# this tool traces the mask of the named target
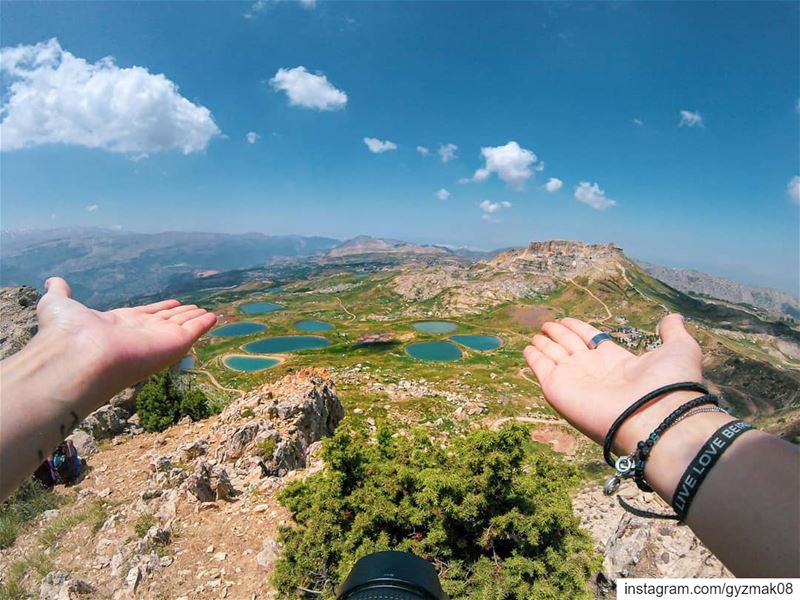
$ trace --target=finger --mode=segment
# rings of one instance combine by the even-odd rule
[[[581,320],[569,317],[560,320],[562,325],[573,332],[583,341],[588,349],[591,338],[603,332],[595,327]],[[628,351],[611,341],[605,341],[596,347],[597,351],[610,352]]]
[[[170,309],[176,307],[180,305],[179,301],[174,299],[171,299],[137,307],[136,306],[136,310],[146,313],[150,314],[154,314],[160,311]]]
[[[203,315],[192,319],[182,324],[182,327],[191,334],[195,341],[212,328],[216,324],[217,320],[215,313],[207,313]]]
[[[181,325],[190,320],[201,316],[207,312],[206,309],[200,308],[195,308],[195,309],[183,312],[176,314],[169,318],[169,322]]]
[[[44,286],[47,293],[68,298],[72,298],[72,292],[68,283],[62,277],[51,277],[46,280]]]
[[[556,364],[569,358],[569,353],[563,347],[546,336],[537,334],[533,339],[533,346],[544,354]]]
[[[658,327],[658,332],[664,344],[672,344],[679,342],[694,341],[694,339],[686,329],[685,324],[685,320],[683,316],[677,313],[673,313],[663,318]]]
[[[167,320],[176,315],[186,312],[194,310],[198,308],[196,305],[182,305],[166,310],[162,310],[155,314],[163,319]]]
[[[523,354],[528,365],[540,383],[544,382],[555,367],[555,363],[536,348],[532,346],[528,346],[524,349]]]
[[[543,333],[566,349],[569,354],[586,350],[588,349],[586,343],[574,332],[559,323],[551,322],[543,323],[542,329]]]

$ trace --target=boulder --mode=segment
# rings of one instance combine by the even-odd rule
[[[62,571],[54,571],[47,574],[43,579],[40,585],[40,600],[73,600],[77,598],[81,595],[88,594],[94,591],[92,586],[88,583],[82,580],[73,578],[68,574]]]
[[[90,455],[99,451],[99,447],[95,438],[89,433],[81,429],[77,429],[66,439],[71,440],[77,451],[80,456],[85,457]]]
[[[110,405],[104,405],[89,415],[78,427],[90,434],[97,440],[111,438],[125,431],[130,413],[123,408]]]
[[[211,502],[217,500],[224,500],[229,501],[233,499],[236,493],[230,481],[227,471],[222,467],[218,465],[211,466],[203,460],[197,463],[193,473],[189,476],[184,484],[186,490],[191,494],[200,502]]]
[[[266,571],[271,571],[280,556],[281,551],[281,547],[274,539],[266,539],[263,543],[262,549],[256,556],[256,561],[259,566]]]

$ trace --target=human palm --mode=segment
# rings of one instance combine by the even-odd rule
[[[544,335],[534,336],[533,345],[525,349],[525,358],[539,381],[546,399],[552,406],[578,429],[600,444],[616,417],[637,399],[652,390],[671,383],[686,381],[701,381],[701,353],[699,345],[686,330],[681,315],[669,315],[662,322],[659,330],[664,343],[661,347],[641,356],[637,356],[613,342],[602,342],[596,349],[590,350],[587,343],[600,331],[580,320],[567,318],[557,323],[546,323],[542,328]],[[658,417],[650,416],[647,427],[658,421]]]
[[[47,293],[41,299],[37,308],[40,330],[44,336],[59,335],[75,341],[79,349],[91,358],[98,372],[102,372],[111,387],[122,389],[179,360],[199,337],[209,330],[216,322],[215,315],[193,305],[182,305],[175,299],[137,307],[116,309],[104,312],[90,309],[71,298],[71,290],[64,279],[52,278],[46,282]]]

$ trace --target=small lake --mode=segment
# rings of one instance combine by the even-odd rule
[[[248,303],[240,305],[239,308],[246,314],[251,315],[255,315],[269,313],[285,308],[281,305],[269,302],[255,302],[253,303]]]
[[[250,322],[237,322],[221,326],[211,331],[208,335],[211,337],[232,337],[249,335],[262,332],[266,330],[266,325],[260,323]]]
[[[457,329],[457,325],[453,323],[441,321],[425,321],[413,323],[413,327],[419,331],[432,334],[442,334],[449,333]]]
[[[406,348],[406,352],[413,357],[425,361],[452,361],[459,360],[462,356],[461,350],[454,343],[443,341],[437,341],[435,342],[423,342],[410,344]]]
[[[263,354],[280,353],[322,348],[331,345],[331,342],[325,338],[317,336],[279,336],[261,339],[247,344],[242,348],[247,352],[257,354]]]
[[[311,320],[303,320],[294,324],[296,328],[302,331],[311,332],[315,332],[328,331],[334,329],[333,325],[321,321]]]
[[[195,364],[195,360],[193,356],[186,356],[181,359],[179,366],[180,370],[184,371],[193,368]]]
[[[454,335],[449,338],[457,343],[479,351],[489,351],[501,347],[502,341],[499,337],[491,335]]]
[[[223,359],[223,364],[230,369],[245,372],[254,372],[273,367],[281,362],[279,359],[267,357],[262,357],[233,355]]]

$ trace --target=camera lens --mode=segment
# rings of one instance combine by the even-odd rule
[[[437,573],[432,564],[410,553],[393,551],[385,551],[371,554],[359,559],[342,585],[337,596],[337,600],[447,600],[439,582]]]

